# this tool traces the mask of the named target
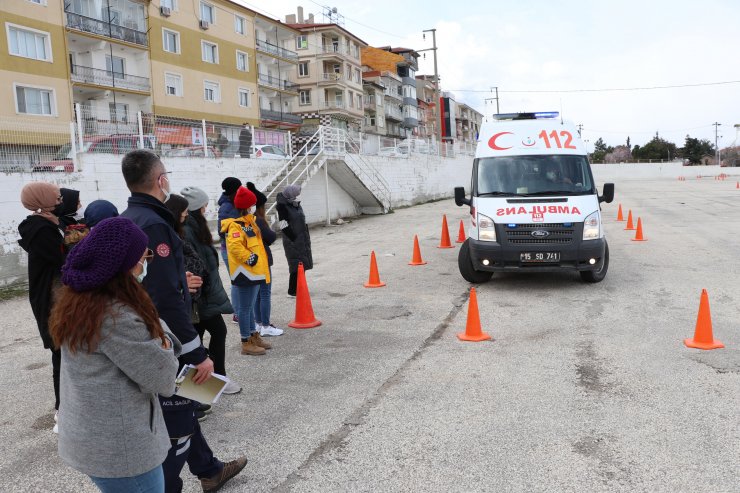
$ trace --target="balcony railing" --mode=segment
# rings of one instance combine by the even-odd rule
[[[392,106],[385,106],[385,113],[386,117],[394,118],[395,119],[399,121],[403,120],[403,116],[401,110],[396,107]]]
[[[284,58],[290,60],[298,61],[298,54],[294,52],[262,40],[256,40],[256,46],[258,50],[272,55]]]
[[[332,73],[323,73],[319,79],[319,82],[324,83],[336,83],[342,80],[342,74],[338,73],[330,72]]]
[[[347,56],[349,55],[348,51],[345,46],[329,44],[322,46],[322,53],[327,54],[334,54]]]
[[[298,85],[292,82],[282,79],[266,74],[259,74],[258,78],[258,82],[263,85],[274,88],[287,91],[296,92],[298,91]]]
[[[87,17],[76,13],[70,10],[73,4],[70,4],[65,11],[67,19],[67,28],[124,41],[143,46],[148,46],[148,42],[147,33],[133,28],[120,25],[98,19]]]
[[[365,97],[363,98],[364,108],[366,109],[375,110],[377,105],[375,97]]]
[[[150,92],[150,82],[149,78],[141,77],[118,72],[103,70],[77,65],[71,65],[71,81],[76,82],[91,84],[113,88],[125,89],[146,92]]]
[[[346,109],[347,105],[344,101],[323,101],[321,102],[320,103],[320,107],[324,109]]]
[[[302,124],[302,119],[299,115],[295,115],[290,113],[283,113],[276,111],[260,108],[260,119],[265,120],[275,121],[294,124]]]

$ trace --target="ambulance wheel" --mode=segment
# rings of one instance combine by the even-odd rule
[[[604,259],[602,266],[599,270],[591,271],[581,271],[580,274],[583,281],[590,283],[597,283],[603,280],[607,273],[609,262],[609,251],[608,244],[605,244],[605,248]]]
[[[473,264],[470,255],[468,240],[466,240],[462,245],[458,257],[458,264],[461,275],[467,281],[474,284],[484,283],[490,280],[493,274],[492,272],[477,271],[473,268]]]

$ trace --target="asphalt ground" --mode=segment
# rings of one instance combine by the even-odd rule
[[[437,249],[442,214],[447,214],[452,240],[468,211],[447,200],[312,230],[315,267],[307,276],[315,313],[323,325],[312,330],[287,329],[284,336],[269,339],[275,347],[263,357],[240,356],[237,327],[229,323],[226,372],[245,387],[241,394],[223,397],[202,427],[216,455],[226,460],[245,453],[250,463],[223,491],[335,492],[420,491],[428,492],[515,491],[561,491],[740,492],[740,313],[739,302],[740,191],[729,182],[688,179],[616,183],[616,201],[603,207],[611,255],[610,271],[603,283],[585,284],[576,273],[497,275],[477,289],[481,322],[494,341],[463,343],[454,336],[465,328],[469,287],[457,270],[458,245],[452,250]],[[0,303],[0,393],[0,492],[95,492],[89,479],[64,465],[56,454],[50,360],[40,341],[26,298]],[[682,340],[693,335],[702,288],[708,290],[715,337],[727,348],[707,352],[685,348]],[[274,248],[273,322],[284,327],[293,316],[293,301],[286,298],[288,272],[280,245]],[[616,219],[617,203],[641,217],[647,242],[637,243]],[[375,249],[384,289],[366,289],[370,251]],[[418,234],[426,266],[409,267],[414,235]],[[185,470],[185,492],[200,491],[199,483]]]

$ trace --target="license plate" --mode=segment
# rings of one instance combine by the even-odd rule
[[[560,252],[524,252],[520,254],[520,261],[523,262],[539,263],[558,262],[560,261]]]

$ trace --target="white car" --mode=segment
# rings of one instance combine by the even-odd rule
[[[272,145],[254,145],[254,157],[264,159],[287,159],[290,157],[282,149],[276,146]]]
[[[405,158],[409,156],[409,151],[408,147],[404,146],[398,146],[396,147],[384,147],[380,148],[378,152],[378,156],[390,157]]]

